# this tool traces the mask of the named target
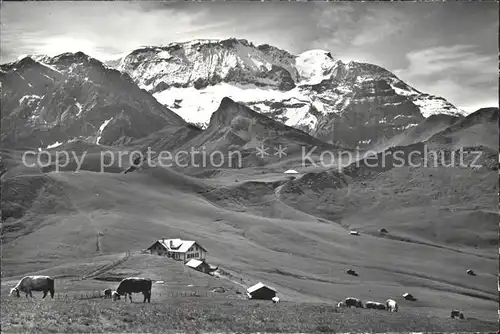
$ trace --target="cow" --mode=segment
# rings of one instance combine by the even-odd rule
[[[363,305],[362,301],[360,299],[352,297],[347,297],[349,298],[344,299],[344,301],[343,301],[346,305],[348,307],[364,308]]]
[[[279,297],[276,296],[272,298],[273,305],[274,304],[276,304],[280,302],[280,301]]]
[[[365,307],[368,309],[373,309],[386,310],[386,305],[382,303],[371,301],[366,301],[365,303]]]
[[[386,309],[391,312],[398,312],[398,305],[395,300],[389,299],[386,302]]]
[[[104,293],[104,298],[107,299],[111,299],[112,295],[112,290],[109,288],[108,288],[103,291]]]
[[[26,294],[26,298],[29,296],[33,298],[32,291],[43,291],[43,297],[44,299],[49,291],[52,299],[54,298],[54,279],[48,276],[25,276],[19,281],[15,287],[11,289],[10,294],[12,296],[20,297],[20,291]]]
[[[459,317],[460,319],[464,319],[464,316],[462,312],[458,310],[452,310],[451,313],[451,318],[454,319],[455,317]]]
[[[149,304],[151,297],[152,281],[148,278],[130,277],[122,280],[115,292],[119,295],[124,295],[126,300],[127,293],[128,295],[131,303],[132,301],[132,293],[142,293],[144,297],[144,304],[147,300]]]

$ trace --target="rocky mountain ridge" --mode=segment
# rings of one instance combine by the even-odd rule
[[[182,118],[158,102],[147,92],[139,88],[128,75],[107,67],[97,60],[80,52],[66,53],[53,58],[45,57],[26,57],[16,62],[1,65],[0,80],[2,84],[2,144],[8,146],[20,146],[44,148],[57,146],[69,140],[81,139],[98,144],[109,145],[124,144],[136,139],[141,138],[168,125],[187,125]]]

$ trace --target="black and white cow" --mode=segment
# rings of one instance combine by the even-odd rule
[[[452,310],[451,313],[451,318],[453,318],[457,317],[461,319],[464,319],[464,316],[462,312],[458,310]]]
[[[344,299],[343,303],[348,307],[364,308],[362,301],[360,299],[352,297],[347,297],[349,298]]]
[[[365,307],[368,309],[373,309],[386,310],[386,305],[382,303],[371,301],[366,301],[365,303]]]

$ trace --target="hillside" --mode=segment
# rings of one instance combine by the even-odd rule
[[[212,115],[209,126],[195,137],[180,147],[178,151],[191,151],[203,152],[206,157],[214,156],[212,160],[200,156],[189,162],[189,166],[201,166],[206,168],[223,167],[239,168],[253,166],[261,166],[285,159],[294,159],[301,160],[303,150],[308,151],[315,147],[320,152],[324,150],[333,151],[334,147],[311,136],[300,130],[284,125],[254,111],[249,108],[226,97],[221,102],[218,108]],[[204,166],[202,159],[208,160]],[[280,147],[283,151],[280,155],[279,151]]]
[[[2,145],[9,148],[22,146],[47,148],[54,147],[75,139],[82,139],[89,142],[106,145],[126,143],[146,136],[169,125],[181,125],[186,124],[179,116],[159,103],[147,92],[138,88],[129,76],[107,67],[97,60],[79,52],[67,53],[51,58],[45,57],[38,60],[28,57],[16,62],[2,65],[0,78],[4,89],[2,93]]]
[[[399,146],[406,146],[426,141],[436,134],[444,130],[461,119],[461,118],[454,116],[443,114],[435,114],[437,115],[432,115],[425,119],[417,125],[409,128],[401,133],[391,138],[388,138],[372,145],[371,150],[382,151],[390,147]]]
[[[283,300],[331,303],[351,295],[367,300],[384,300],[391,296],[404,303],[401,307],[411,312],[431,312],[442,319],[448,317],[450,305],[480,319],[496,319],[497,292],[496,288],[497,260],[490,255],[493,244],[493,216],[484,222],[484,226],[472,237],[467,222],[479,215],[483,219],[490,217],[489,211],[497,210],[491,194],[498,192],[493,180],[497,174],[473,174],[473,180],[464,173],[451,174],[446,170],[432,172],[433,176],[412,175],[408,169],[395,169],[364,185],[365,180],[354,180],[348,197],[327,180],[318,180],[320,190],[305,187],[307,178],[297,179],[297,184],[306,194],[295,200],[287,187],[288,177],[276,175],[279,182],[258,181],[262,174],[258,169],[237,170],[239,182],[194,179],[164,168],[143,168],[131,174],[80,172],[46,173],[37,193],[33,192],[33,202],[21,217],[10,217],[4,224],[3,272],[5,277],[43,270],[50,275],[58,266],[98,256],[146,248],[161,235],[195,239],[209,249],[209,262],[218,264],[246,286],[258,281],[267,282],[278,289]],[[418,304],[403,302],[399,296],[408,291],[419,297]],[[394,238],[382,238],[375,232],[384,225]],[[361,276],[354,278],[345,274],[346,268],[354,268]],[[359,228],[362,235],[358,237],[349,236],[348,228]],[[452,177],[457,186],[443,193],[443,184],[449,185]],[[473,268],[479,275],[473,278],[464,273],[467,268]],[[100,246],[96,251],[96,235],[103,233]],[[405,191],[394,196],[393,191],[405,187]],[[429,183],[414,187],[427,177]],[[436,194],[428,195],[428,189],[435,189]],[[26,190],[18,188],[18,193],[26,195]],[[484,179],[475,186],[471,186],[473,181]],[[446,207],[455,209],[455,213],[447,212]],[[232,170],[220,170],[227,176]],[[436,208],[430,211],[429,202]]]
[[[461,120],[456,122],[442,131],[429,138],[427,142],[434,147],[448,147],[452,148],[484,146],[493,150],[498,151],[498,147],[499,143],[498,138],[498,126],[499,108],[482,108],[471,114]]]

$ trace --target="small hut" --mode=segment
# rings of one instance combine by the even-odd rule
[[[187,266],[198,271],[209,274],[212,270],[213,271],[210,265],[204,261],[201,261],[196,259],[192,259],[185,263],[186,267]]]
[[[415,301],[417,299],[414,296],[409,293],[405,293],[402,295],[405,300]]]
[[[468,269],[466,272],[468,275],[475,276],[476,274],[472,269]]]
[[[268,300],[272,300],[272,298],[276,296],[277,292],[274,288],[267,286],[260,282],[247,289],[247,294],[248,298],[253,299]]]

